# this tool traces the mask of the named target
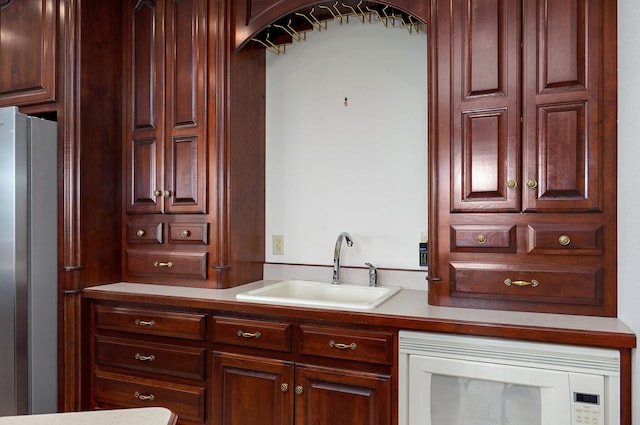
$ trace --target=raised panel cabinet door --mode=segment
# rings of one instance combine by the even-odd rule
[[[164,9],[163,2],[146,0],[129,0],[124,10],[124,79],[125,83],[124,104],[125,117],[124,122],[126,183],[126,212],[131,213],[162,213],[164,190],[163,174],[164,130],[163,88],[164,74],[163,68],[164,58],[164,26],[162,20]]]
[[[302,365],[296,365],[295,380],[296,389],[295,416],[295,425],[388,425],[392,424],[391,415],[391,377],[370,373]]]
[[[213,360],[214,365],[213,402],[213,425],[293,425],[294,398],[293,377],[293,366],[290,362],[260,358],[248,356],[215,352]]]
[[[453,0],[451,30],[452,42],[451,83],[452,111],[450,127],[452,132],[451,149],[451,212],[504,212],[519,211],[520,206],[519,167],[520,150],[519,146],[520,114],[519,109],[520,3],[513,1],[487,0]]]
[[[57,0],[1,0],[0,5],[0,63],[2,67],[0,74],[0,106],[15,105],[21,106],[55,101],[56,95],[55,83],[56,79]]]
[[[207,27],[207,2],[203,0],[166,0],[166,84],[165,88],[166,116],[165,186],[164,211],[170,213],[206,213],[206,124]]]
[[[600,100],[601,78],[600,74],[603,24],[600,0],[525,0],[523,14],[523,211],[601,211],[604,205],[601,198],[603,137],[600,125]]]

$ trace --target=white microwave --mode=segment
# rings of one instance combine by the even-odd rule
[[[619,352],[615,350],[510,340],[506,339],[419,332],[401,331],[399,338],[399,425],[620,425],[620,363]]]

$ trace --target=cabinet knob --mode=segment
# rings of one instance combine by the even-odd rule
[[[188,230],[184,230],[181,232],[181,236],[184,238],[186,238],[190,236],[191,234],[192,233]]]
[[[162,195],[162,191],[161,191],[157,189],[156,190],[155,189],[153,193],[154,195],[154,196],[158,197]]]
[[[282,383],[280,387],[282,392],[287,392],[289,388],[288,384],[286,383]]]
[[[296,386],[295,390],[296,394],[300,395],[303,394],[304,391],[302,386]]]
[[[514,180],[509,180],[507,183],[507,187],[510,189],[516,189],[518,185],[516,181]]]
[[[567,246],[570,244],[571,240],[571,239],[568,235],[564,234],[560,236],[559,236],[558,240],[559,244],[563,246]]]
[[[143,237],[145,235],[145,231],[141,229],[137,231],[136,234],[139,237]]]
[[[484,244],[487,242],[487,238],[486,235],[482,234],[478,234],[475,239],[478,244]]]
[[[536,180],[532,179],[529,179],[527,182],[527,187],[530,189],[534,189],[536,188],[538,184]]]
[[[169,198],[171,195],[171,191],[167,190],[164,190],[163,195],[165,198]]]

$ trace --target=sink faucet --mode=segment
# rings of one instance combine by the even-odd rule
[[[343,240],[346,240],[347,246],[352,248],[353,242],[351,236],[346,232],[341,232],[336,241],[334,252],[333,267],[333,273],[332,284],[340,284],[340,279],[339,275],[340,269],[340,256],[342,244]]]

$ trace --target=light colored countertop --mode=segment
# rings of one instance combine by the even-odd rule
[[[141,408],[91,411],[50,414],[28,415],[5,417],[0,417],[0,425],[84,425],[88,424],[95,425],[174,425],[176,422],[176,417],[170,410],[160,407],[150,407],[146,408]]]
[[[377,325],[393,319],[393,326],[415,330],[452,331],[471,334],[500,335],[500,330],[508,328],[515,332],[519,329],[538,332],[542,341],[547,336],[557,337],[561,342],[563,334],[570,335],[572,340],[584,338],[581,342],[587,345],[607,345],[612,336],[620,348],[632,348],[636,346],[635,334],[623,322],[616,318],[491,310],[432,306],[427,303],[427,291],[411,289],[403,289],[376,309],[367,311],[355,310],[332,310],[334,316],[354,318],[354,321],[366,322],[365,315]],[[235,311],[244,311],[255,313],[295,312],[300,318],[307,314],[314,318],[321,317],[323,309],[259,304],[252,302],[235,300],[236,294],[277,282],[264,280],[226,289],[210,289],[124,282],[93,287],[85,289],[85,296],[91,298],[121,300],[135,299],[138,303],[143,299],[153,303],[169,304],[171,300],[181,300],[202,308],[222,309],[231,308]],[[602,333],[603,343],[597,340]]]

